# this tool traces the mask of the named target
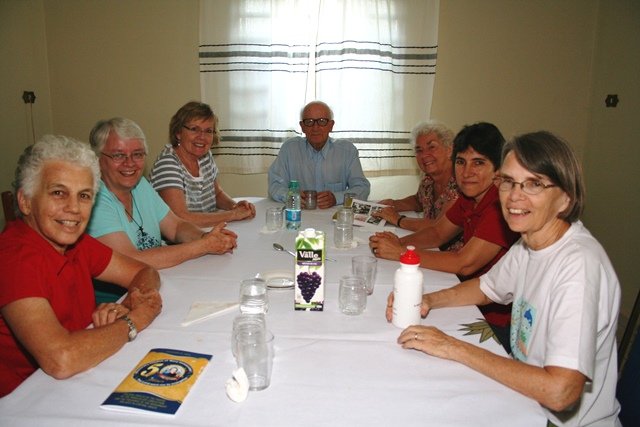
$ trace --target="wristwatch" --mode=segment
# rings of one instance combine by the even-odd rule
[[[135,325],[131,319],[126,315],[123,316],[118,319],[126,322],[128,326],[129,330],[128,335],[128,341],[130,342],[134,340],[137,336],[138,331]]]

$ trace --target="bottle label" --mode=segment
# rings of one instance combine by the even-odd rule
[[[301,221],[301,212],[300,210],[286,209],[285,211],[286,221],[294,222],[298,222]]]

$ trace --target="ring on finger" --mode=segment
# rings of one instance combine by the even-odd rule
[[[418,334],[416,333],[414,333],[414,340],[418,340]]]

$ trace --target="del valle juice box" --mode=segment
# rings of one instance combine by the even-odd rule
[[[325,236],[324,232],[309,228],[299,232],[296,238],[296,242],[295,285],[295,299],[294,304],[295,310],[318,311],[323,311],[324,301],[324,270]]]

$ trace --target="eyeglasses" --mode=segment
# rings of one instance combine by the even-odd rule
[[[129,155],[122,153],[106,154],[108,153],[101,152],[101,154],[109,158],[116,164],[121,164],[125,162],[125,161],[129,159],[134,162],[143,162],[147,153],[143,151],[135,151]]]
[[[503,177],[499,177],[495,179],[498,184],[499,191],[505,192],[510,191],[517,185],[519,185],[522,191],[527,194],[532,195],[536,195],[540,193],[547,188],[556,187],[556,185],[552,184],[543,184],[540,180],[534,179],[528,179],[522,182],[517,182],[510,178]]]
[[[215,132],[213,128],[202,129],[196,126],[188,127],[190,126],[183,125],[182,127],[187,130],[193,134],[199,135],[202,134],[205,136],[212,136]]]
[[[327,125],[331,120],[327,118],[320,118],[316,119],[306,118],[308,119],[304,119],[301,121],[303,125],[307,127],[312,127],[315,123],[316,125],[317,122],[318,126],[323,127]]]

